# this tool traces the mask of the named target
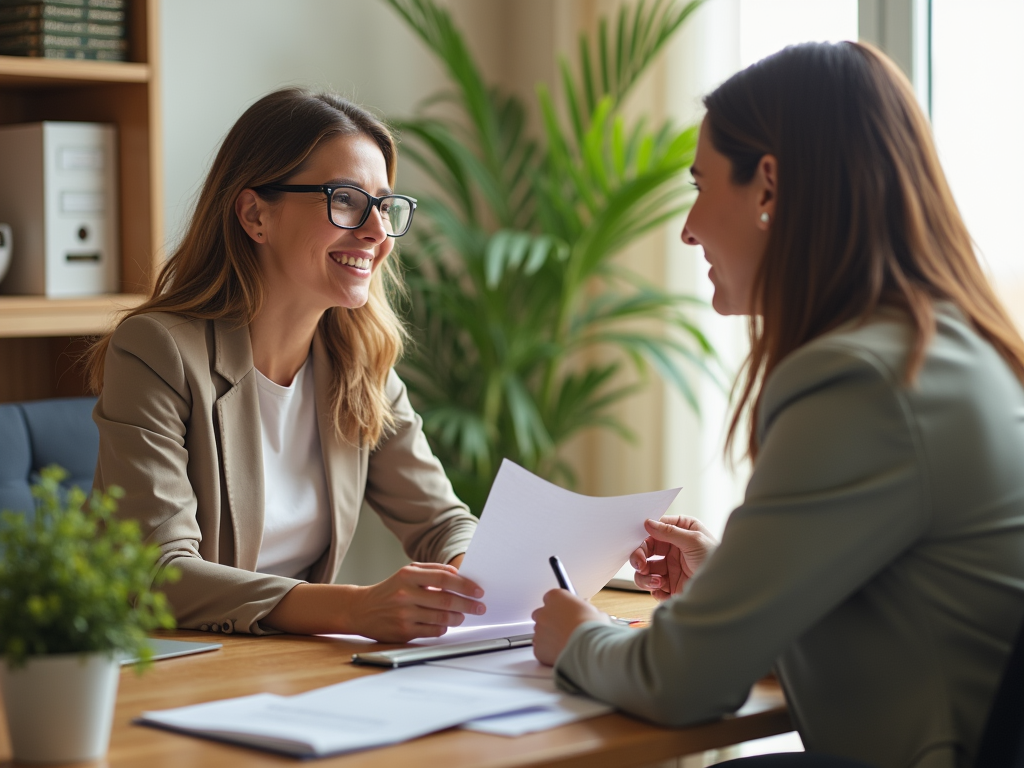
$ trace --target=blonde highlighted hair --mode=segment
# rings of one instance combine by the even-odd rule
[[[249,324],[260,312],[266,289],[253,242],[242,229],[234,210],[234,202],[243,189],[287,182],[325,139],[340,135],[366,135],[376,143],[384,156],[389,183],[395,185],[397,155],[394,139],[384,124],[365,110],[335,95],[290,88],[271,93],[249,107],[228,133],[204,183],[184,237],[160,271],[149,299],[121,319],[150,312],[168,312],[205,320],[226,319],[241,326]],[[387,258],[372,279],[367,304],[357,309],[337,307],[326,310],[318,326],[332,369],[331,417],[339,436],[353,444],[375,445],[393,423],[390,403],[385,394],[386,377],[402,353],[406,333],[390,302],[395,292],[401,290],[401,281],[392,258]],[[95,392],[102,390],[105,354],[110,340],[109,334],[96,342],[88,353],[89,380]],[[273,199],[278,193],[261,191],[262,198]]]

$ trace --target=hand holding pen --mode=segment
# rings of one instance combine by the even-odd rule
[[[553,665],[574,631],[581,624],[591,621],[609,621],[609,617],[578,596],[564,567],[556,556],[552,556],[549,561],[560,588],[545,593],[544,605],[533,613],[532,617],[535,623],[533,644],[535,657],[543,664]]]
[[[549,562],[560,588],[567,591],[573,595],[578,595],[561,560],[556,556],[550,556]],[[610,615],[607,617],[615,624],[622,626],[634,626],[643,622],[639,619],[633,619],[621,618]]]

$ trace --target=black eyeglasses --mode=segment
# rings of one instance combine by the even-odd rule
[[[408,196],[394,194],[375,197],[359,187],[345,184],[333,185],[302,185],[274,184],[258,187],[256,191],[263,190],[282,192],[298,192],[302,193],[317,192],[326,195],[328,218],[331,224],[339,228],[351,230],[358,229],[364,225],[373,207],[378,207],[388,237],[400,237],[408,232],[417,204],[416,199]]]

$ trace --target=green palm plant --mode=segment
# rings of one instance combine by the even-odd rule
[[[623,5],[613,26],[602,19],[595,42],[581,34],[576,74],[564,58],[560,62],[563,119],[548,87],[538,86],[537,97],[544,128],[539,140],[527,136],[525,107],[519,100],[485,83],[450,15],[431,0],[385,0],[441,60],[454,87],[426,101],[415,118],[395,122],[403,140],[403,152],[437,181],[446,196],[423,196],[415,239],[402,252],[410,295],[406,313],[415,341],[400,368],[429,435],[460,496],[478,513],[503,456],[549,478],[573,484],[573,473],[558,454],[559,445],[583,429],[602,428],[633,438],[611,407],[647,384],[651,366],[697,407],[691,377],[696,372],[714,374],[714,350],[686,311],[697,300],[665,292],[612,258],[627,245],[687,209],[690,194],[681,173],[693,162],[696,129],[666,123],[651,129],[643,118],[628,126],[620,111],[623,100],[659,51],[703,0],[640,0],[630,9]],[[618,354],[598,358],[598,348],[617,350]],[[629,378],[619,375],[629,366],[641,375]]]

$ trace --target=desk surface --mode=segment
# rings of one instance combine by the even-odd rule
[[[130,724],[142,711],[168,708],[263,692],[289,695],[377,672],[348,662],[355,645],[328,638],[293,636],[259,637],[181,631],[168,635],[176,638],[224,642],[223,650],[157,662],[140,678],[131,668],[122,671],[109,754],[99,765],[111,768],[221,768],[234,765],[263,766],[297,763],[293,759]],[[779,686],[765,681],[756,686],[749,701],[736,716],[696,727],[674,730],[656,727],[621,714],[612,714],[513,739],[452,729],[391,747],[325,759],[315,764],[333,768],[379,768],[383,766],[444,766],[448,768],[510,768],[524,766],[588,766],[643,766],[669,758],[792,730]],[[655,603],[648,595],[605,590],[592,601],[601,609],[619,616],[647,618]],[[9,764],[11,754],[4,719],[0,716],[0,765]]]

